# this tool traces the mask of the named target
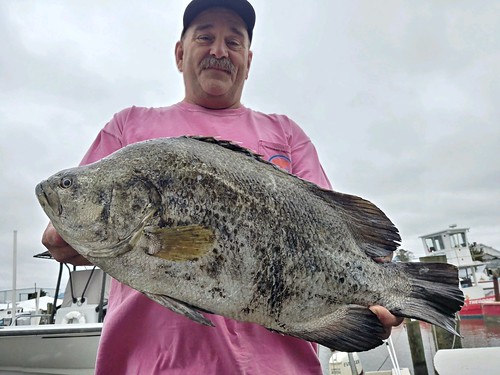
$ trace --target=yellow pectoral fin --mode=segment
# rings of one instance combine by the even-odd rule
[[[144,228],[145,235],[151,239],[154,245],[150,247],[150,254],[157,257],[172,261],[184,261],[195,260],[203,256],[215,246],[215,237],[213,230],[197,225],[168,228]]]

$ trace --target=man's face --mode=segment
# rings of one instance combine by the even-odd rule
[[[218,109],[239,107],[243,86],[248,74],[252,58],[252,54],[249,48],[249,40],[245,22],[235,13],[225,8],[213,8],[200,13],[193,21],[185,33],[183,39],[176,44],[176,60],[178,68],[183,74],[186,93],[186,101],[209,108]]]

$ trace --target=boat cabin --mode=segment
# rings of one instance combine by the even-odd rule
[[[426,256],[441,257],[443,261],[455,265],[460,268],[473,267],[483,264],[480,262],[476,262],[472,259],[469,242],[467,236],[468,228],[457,228],[454,226],[449,227],[451,228],[442,231],[425,235],[420,237],[423,243]]]
[[[467,288],[473,299],[484,295],[484,288],[479,286],[485,266],[482,262],[473,260],[470,245],[467,236],[468,228],[457,228],[454,224],[448,229],[426,235],[420,237],[423,244],[426,256],[419,258],[423,262],[443,262],[452,264],[458,267],[461,287]],[[473,290],[475,286],[478,290],[478,295]]]

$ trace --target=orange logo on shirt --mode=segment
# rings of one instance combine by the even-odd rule
[[[270,162],[287,171],[287,172],[291,172],[291,161],[287,156],[280,154],[276,154],[269,158]]]

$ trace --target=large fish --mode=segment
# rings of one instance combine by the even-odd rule
[[[454,333],[454,314],[463,304],[463,295],[458,286],[457,268],[448,264],[394,263],[377,263],[374,259],[392,254],[400,239],[397,230],[388,218],[373,204],[358,197],[325,190],[285,172],[236,144],[211,138],[183,137],[151,140],[130,145],[93,164],[62,171],[37,185],[36,191],[39,201],[60,235],[82,255],[116,279],[143,293],[156,302],[201,324],[212,325],[210,318],[199,311],[214,313],[242,321],[254,322],[277,332],[316,342],[331,348],[344,351],[368,350],[382,343],[383,327],[367,306],[382,305],[396,315],[424,320]]]

